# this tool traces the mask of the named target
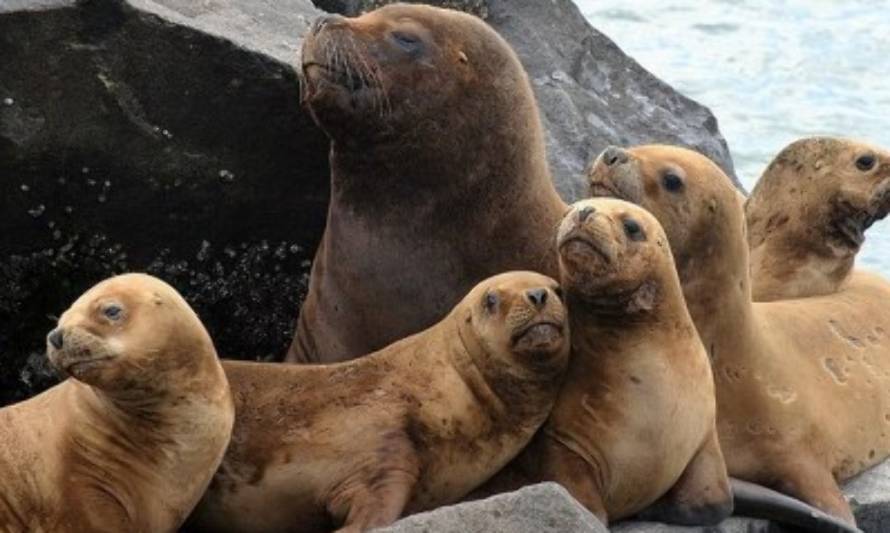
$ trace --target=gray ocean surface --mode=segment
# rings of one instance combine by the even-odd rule
[[[574,0],[591,24],[614,40],[630,56],[673,87],[712,109],[729,144],[737,174],[749,191],[771,159],[789,142],[804,136],[831,135],[858,138],[886,148],[890,143],[890,0]],[[858,257],[858,266],[890,276],[890,218],[873,226],[866,234],[866,242]]]

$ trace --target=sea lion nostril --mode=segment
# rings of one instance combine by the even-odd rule
[[[318,17],[313,23],[310,30],[312,35],[316,35],[326,26],[337,21],[343,17],[336,15],[327,15]]]
[[[628,162],[628,157],[625,151],[619,147],[609,146],[602,152],[602,157],[607,166],[613,166],[617,164],[622,164]]]
[[[539,309],[545,305],[547,300],[547,293],[546,289],[542,288],[528,290],[526,294],[529,300],[535,307]]]
[[[63,345],[64,338],[63,329],[58,328],[49,333],[47,338],[49,342],[54,348],[58,349],[62,349]]]
[[[591,206],[586,206],[580,210],[578,214],[578,221],[582,223],[592,214],[595,212],[595,208]]]

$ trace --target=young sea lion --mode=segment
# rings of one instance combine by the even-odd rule
[[[478,284],[446,317],[432,327],[358,360],[330,365],[283,365],[226,361],[225,367],[234,391],[238,413],[232,443],[214,482],[195,512],[193,524],[203,530],[253,532],[274,531],[315,532],[341,527],[341,531],[357,532],[389,524],[402,515],[454,502],[497,472],[524,447],[549,414],[569,358],[568,321],[554,279],[532,272],[513,272],[495,276]]]
[[[577,202],[560,226],[557,242],[560,260],[560,278],[570,312],[572,356],[566,380],[549,419],[522,458],[538,480],[556,480],[605,523],[637,514],[667,494],[650,517],[681,524],[713,524],[732,514],[733,503],[723,458],[717,439],[714,385],[708,358],[686,308],[666,236],[654,217],[638,206],[620,200],[598,199]]]
[[[202,495],[221,460],[231,435],[234,417],[233,399],[210,337],[190,307],[172,287],[153,277],[130,273],[103,281],[82,295],[62,316],[48,338],[48,356],[53,366],[70,378],[34,398],[0,410],[0,531],[103,532],[176,532]]]
[[[608,147],[590,168],[591,194],[617,196],[636,203],[651,211],[663,226],[671,244],[689,311],[711,359],[717,391],[719,437],[730,475],[769,486],[792,495],[852,524],[855,520],[837,484],[890,456],[890,301],[890,284],[877,276],[859,275],[840,293],[802,299],[752,303],[743,200],[722,170],[702,155],[679,147],[644,146],[626,150]]]
[[[555,276],[557,269],[551,234],[565,209],[553,186],[547,164],[543,132],[534,96],[524,69],[509,45],[488,25],[470,14],[422,5],[393,4],[352,19],[332,15],[318,20],[302,43],[303,100],[316,121],[331,137],[331,195],[326,228],[314,261],[308,294],[300,313],[296,334],[287,358],[291,362],[331,362],[353,359],[434,324],[480,280],[505,270],[528,269]]]
[[[875,221],[885,218],[890,210],[890,152],[849,139],[821,137],[800,139],[784,148],[769,165],[755,187],[745,206],[750,250],[752,294],[755,301],[768,301],[836,293],[851,275],[855,258],[865,239],[864,233]]]

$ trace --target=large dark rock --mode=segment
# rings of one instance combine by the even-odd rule
[[[300,106],[296,68],[301,35],[320,12],[306,0],[7,0],[0,2],[0,250],[0,405],[24,398],[54,382],[43,363],[43,337],[59,314],[87,287],[113,273],[141,269],[160,275],[180,289],[207,323],[222,356],[272,359],[284,353],[304,290],[305,274],[322,230],[328,195],[327,141]],[[678,142],[698,147],[733,169],[712,115],[647,73],[587,23],[569,0],[436,0],[437,4],[462,8],[484,17],[514,45],[529,72],[541,103],[556,183],[566,199],[574,199],[584,190],[579,176],[589,157],[609,143]],[[320,7],[347,12],[381,4],[387,0],[317,0]]]
[[[529,74],[538,100],[547,134],[549,159],[558,189],[565,199],[574,200],[584,194],[586,187],[580,177],[589,160],[609,144],[630,145],[653,143],[679,144],[695,149],[714,159],[740,187],[725,140],[719,132],[716,119],[708,109],[680,94],[643,68],[607,37],[592,27],[571,0],[438,0],[414,1],[458,8],[481,16],[504,36],[516,50]],[[397,0],[316,0],[317,6],[347,14],[353,14]]]
[[[327,140],[301,109],[295,69],[301,35],[317,12],[308,1],[235,2],[175,0],[0,2],[0,234],[0,351],[4,358],[0,379],[0,404],[22,399],[52,382],[43,365],[43,336],[52,326],[52,319],[93,283],[117,271],[144,270],[158,274],[182,290],[208,325],[222,355],[261,359],[282,354],[291,336],[293,319],[304,292],[304,276],[324,223],[328,190]]]

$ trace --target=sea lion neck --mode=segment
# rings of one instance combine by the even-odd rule
[[[714,338],[730,338],[729,332],[747,330],[752,318],[752,304],[748,249],[744,216],[741,207],[734,202],[726,202],[728,213],[710,228],[711,234],[705,237],[706,242],[691,252],[685,254],[675,253],[675,257],[686,257],[682,262],[678,260],[678,269],[684,297],[691,317],[705,346],[709,347]]]
[[[498,418],[504,417],[521,421],[533,410],[527,405],[517,405],[512,400],[520,395],[525,398],[544,397],[553,393],[561,381],[557,378],[563,369],[556,362],[552,373],[540,370],[523,369],[517,373],[515,364],[512,365],[503,359],[509,355],[490,354],[472,331],[467,331],[471,326],[458,315],[452,315],[455,330],[460,338],[460,343],[451,343],[452,349],[450,355],[453,365],[466,385],[477,399],[489,408],[488,412],[497,413]]]
[[[416,219],[418,213],[429,211],[433,205],[437,213],[445,213],[450,219],[467,214],[491,214],[514,202],[528,204],[530,200],[551,205],[560,200],[552,181],[546,158],[539,120],[535,127],[518,123],[515,117],[523,114],[511,109],[511,116],[492,119],[493,123],[506,123],[498,126],[498,131],[483,135],[476,131],[474,120],[462,119],[453,124],[419,126],[384,141],[369,145],[345,140],[333,139],[330,153],[332,202],[360,213],[379,213],[383,211],[394,217]],[[537,116],[536,110],[532,105],[525,113]],[[495,198],[499,205],[487,205]],[[495,107],[509,107],[502,102]],[[520,103],[519,108],[530,107]],[[453,208],[442,209],[443,204]]]
[[[643,327],[648,328],[668,320],[673,313],[686,312],[674,303],[680,295],[677,281],[664,276],[656,276],[645,280],[632,290],[621,292],[610,292],[605,289],[601,295],[593,296],[584,294],[564,283],[572,331],[577,327],[584,329],[633,331]]]

